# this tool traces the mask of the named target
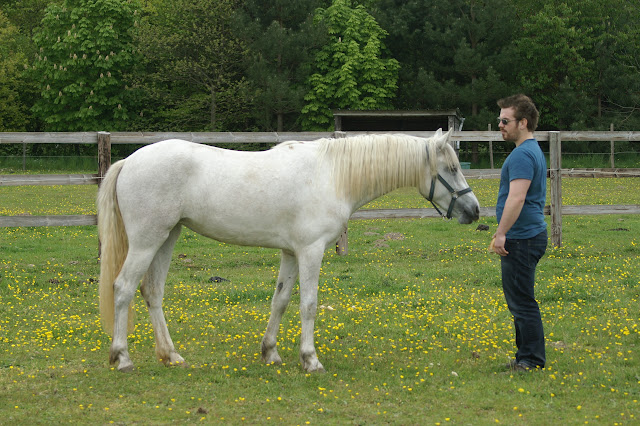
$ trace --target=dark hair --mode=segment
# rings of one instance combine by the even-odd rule
[[[539,113],[531,98],[523,94],[519,94],[501,99],[497,102],[498,106],[503,109],[510,108],[514,108],[515,112],[515,118],[518,120],[527,119],[527,128],[532,132],[536,130],[539,118]]]

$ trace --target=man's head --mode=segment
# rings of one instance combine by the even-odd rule
[[[501,99],[497,102],[498,106],[502,109],[512,108],[514,113],[514,118],[519,121],[526,119],[527,122],[526,127],[530,132],[534,132],[537,128],[539,117],[539,113],[531,98],[523,94],[519,94]]]
[[[537,128],[539,114],[535,106],[530,98],[524,95],[515,95],[510,97],[499,100],[498,104],[501,108],[500,115],[498,119],[498,126],[502,134],[503,140],[514,142],[518,145],[527,139],[531,138],[534,130]]]

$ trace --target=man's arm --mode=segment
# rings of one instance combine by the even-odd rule
[[[505,204],[500,223],[494,236],[495,238],[494,249],[496,253],[502,256],[505,256],[509,253],[505,250],[506,234],[517,220],[520,214],[525,201],[526,195],[531,183],[529,179],[515,179],[510,182],[509,191]]]

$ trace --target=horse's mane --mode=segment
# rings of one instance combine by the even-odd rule
[[[384,134],[380,135],[361,135],[347,138],[329,139],[321,139],[317,141],[319,158],[330,165],[338,195],[355,197],[378,196],[404,186],[419,186],[426,178],[425,174],[428,169],[433,177],[437,174],[437,155],[439,150],[444,151],[446,164],[453,169],[457,164],[457,158],[452,147],[441,138],[437,137],[429,139],[393,134]]]

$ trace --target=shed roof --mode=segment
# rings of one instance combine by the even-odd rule
[[[464,121],[458,109],[450,110],[332,110],[336,131],[352,131],[356,130],[373,131],[391,131],[395,130],[402,131],[436,130],[440,128],[447,130],[451,128],[459,130],[460,124]]]

